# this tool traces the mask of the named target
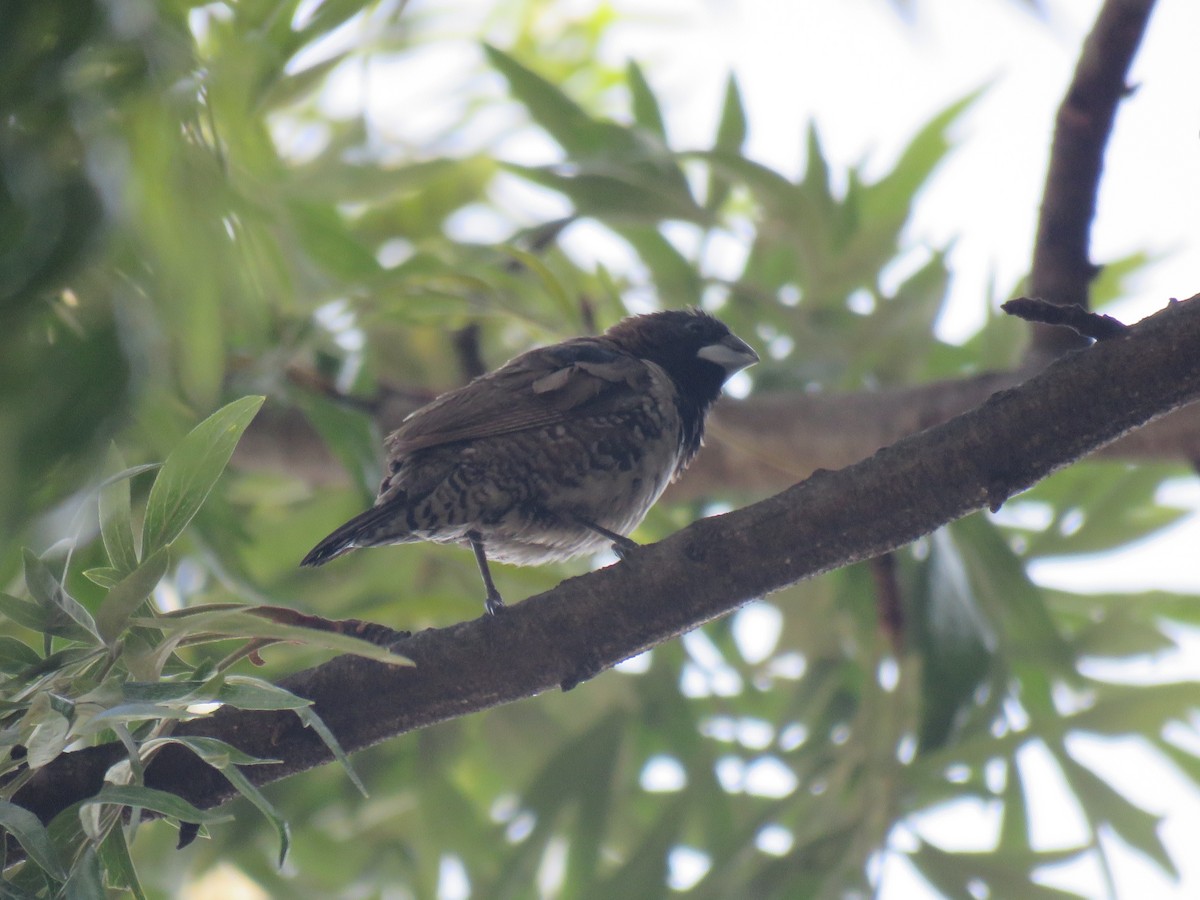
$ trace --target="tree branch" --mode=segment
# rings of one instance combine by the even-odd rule
[[[905,439],[839,472],[821,472],[778,495],[727,515],[705,519],[600,571],[571,579],[498,615],[416,634],[395,645],[416,667],[395,667],[343,656],[283,680],[283,686],[314,701],[316,710],[350,752],[403,733],[586,679],[627,658],[738,608],[745,602],[814,575],[888,552],[977,509],[993,507],[1053,472],[1157,417],[1200,397],[1200,296],[1170,306],[1113,339],[1067,356],[1017,388],[998,392],[972,411]],[[283,759],[281,765],[249,767],[244,774],[257,783],[270,782],[330,761],[320,739],[291,714],[222,710],[210,717],[182,725],[177,733],[216,736],[254,755]],[[125,752],[117,745],[64,754],[37,774],[13,799],[45,819],[98,789],[105,769]],[[202,808],[224,803],[235,794],[223,777],[178,748],[169,748],[148,767],[147,784],[180,794]]]
[[[1057,304],[1075,304],[1087,308],[1089,286],[1097,270],[1089,258],[1089,234],[1095,212],[1105,149],[1120,100],[1130,93],[1125,81],[1134,55],[1139,46],[1155,0],[1106,0],[1085,43],[1070,86],[1058,112],[1035,244],[1029,291],[1031,296]],[[1032,353],[1045,361],[1082,344],[1082,338],[1068,330],[1049,325],[1035,325]]]

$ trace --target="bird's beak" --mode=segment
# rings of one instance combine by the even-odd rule
[[[697,356],[722,367],[725,371],[727,377],[758,362],[760,357],[750,346],[735,335],[729,334],[718,342],[706,345],[698,351]]]

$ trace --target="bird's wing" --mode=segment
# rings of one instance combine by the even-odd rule
[[[654,379],[650,367],[643,361],[620,350],[601,338],[578,338],[519,355],[499,369],[446,394],[410,415],[387,439],[387,448],[393,457],[444,444],[516,432],[561,422],[574,416],[616,412],[639,404]]]

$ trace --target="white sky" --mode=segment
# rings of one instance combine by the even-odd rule
[[[916,0],[916,15],[905,25],[884,0],[612,0],[622,20],[601,49],[607,63],[621,65],[628,57],[639,61],[664,104],[674,147],[707,146],[713,135],[727,72],[736,71],[750,118],[749,156],[788,173],[801,171],[805,128],[815,119],[829,158],[844,165],[867,161],[868,173],[885,171],[915,131],[950,102],[983,85],[989,88],[958,129],[960,143],[920,201],[910,237],[915,246],[954,243],[952,303],[939,329],[946,338],[964,337],[980,325],[989,282],[1006,292],[1028,268],[1054,116],[1099,0],[1045,0],[1049,12],[1040,19],[1013,0]],[[1129,322],[1200,289],[1195,269],[1200,239],[1195,217],[1200,197],[1200,96],[1197,92],[1195,41],[1200,37],[1200,2],[1165,0],[1158,5],[1132,75],[1139,89],[1121,108],[1107,160],[1092,253],[1097,263],[1143,250],[1163,257],[1134,282],[1137,296],[1112,311]],[[414,59],[346,73],[326,98],[331,111],[367,103],[385,142],[411,145],[458,113],[444,101],[479,58],[478,36],[491,4],[483,0],[447,4],[414,0],[404,15],[442,17],[448,37]],[[1185,877],[1174,886],[1135,853],[1119,853],[1114,872],[1122,898],[1200,897],[1200,796],[1151,755],[1131,741],[1082,741],[1072,749],[1136,801],[1168,817],[1162,833]],[[1146,547],[1109,559],[1040,568],[1039,578],[1079,589],[1200,589],[1200,572],[1179,562],[1194,559],[1200,531],[1194,520]],[[1082,838],[1081,822],[1045,753],[1031,747],[1021,761],[1039,776],[1035,832],[1042,847],[1064,846]],[[969,805],[917,817],[918,831],[945,849],[986,848],[997,826],[996,810]],[[882,900],[913,900],[935,896],[897,854],[884,862]],[[1200,641],[1187,637],[1188,654],[1140,663],[1130,677],[1198,678]],[[1095,861],[1055,872],[1052,884],[1098,897],[1104,893]],[[578,253],[616,254],[592,232],[572,228],[567,246]],[[527,133],[504,148],[534,163],[551,145]],[[555,8],[564,16],[594,7],[594,0],[561,0]],[[488,240],[487,219],[472,219],[461,227]],[[530,197],[529,223],[562,211],[541,210]],[[1180,501],[1196,510],[1200,495],[1190,490]],[[503,33],[488,38],[506,47]]]

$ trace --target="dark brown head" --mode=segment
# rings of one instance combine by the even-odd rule
[[[656,363],[669,374],[678,390],[686,460],[699,449],[705,415],[718,396],[725,381],[735,373],[757,362],[759,358],[753,349],[730,331],[726,325],[714,317],[698,309],[664,311],[625,319],[608,330],[605,336],[636,356]]]

